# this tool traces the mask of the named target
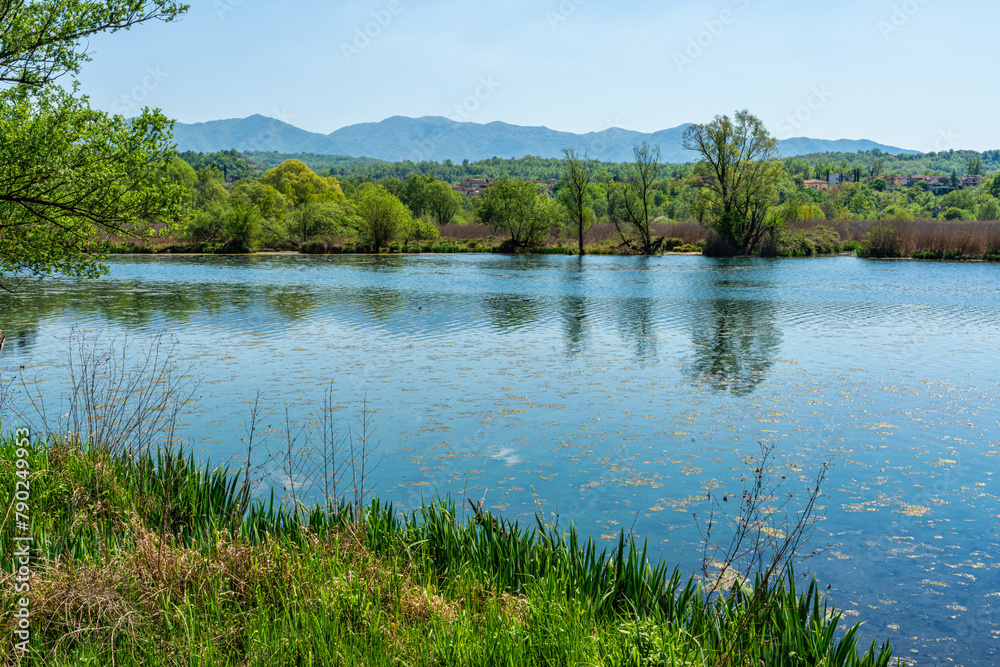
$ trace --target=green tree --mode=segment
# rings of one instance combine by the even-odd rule
[[[780,231],[780,219],[768,216],[770,209],[777,202],[776,185],[783,173],[778,158],[777,142],[768,132],[762,122],[744,109],[735,114],[735,122],[727,116],[717,116],[711,123],[691,126],[685,130],[683,144],[685,148],[696,152],[701,158],[695,168],[695,173],[701,180],[702,196],[698,203],[701,223],[717,232],[724,244],[721,253],[749,254],[755,250],[767,234]]]
[[[403,186],[403,192],[399,197],[410,210],[414,217],[419,217],[423,215],[428,205],[428,188],[435,182],[432,176],[425,174],[414,173],[407,178]]]
[[[260,182],[273,188],[288,198],[294,206],[300,206],[317,199],[337,200],[341,201],[345,199],[339,182],[334,177],[322,176],[317,174],[301,161],[292,159],[286,161],[277,167],[267,172],[261,177]]]
[[[994,199],[990,199],[980,204],[977,214],[978,220],[993,221],[1000,220],[1000,203]]]
[[[290,233],[297,238],[299,244],[314,237],[337,233],[343,231],[342,221],[348,216],[343,202],[326,199],[318,199],[306,203],[294,209],[288,216],[288,228]]]
[[[439,225],[446,225],[451,223],[460,209],[462,202],[462,196],[454,190],[448,183],[441,181],[434,181],[426,187],[425,198],[427,210]]]
[[[967,175],[983,175],[984,169],[984,164],[982,158],[978,156],[973,156],[968,159],[966,169]]]
[[[381,186],[368,186],[359,190],[355,196],[354,207],[359,223],[358,233],[362,241],[367,244],[376,252],[396,239],[399,234],[410,224],[411,216],[406,206],[396,197]]]
[[[227,243],[232,251],[243,253],[255,253],[260,251],[262,247],[262,222],[260,213],[256,208],[238,205],[231,207],[225,221],[225,233],[227,237]]]
[[[868,165],[868,174],[871,179],[877,179],[884,174],[884,161],[881,159],[875,159]]]
[[[19,277],[57,272],[74,276],[95,277],[108,270],[99,263],[101,234],[129,237],[139,236],[149,220],[174,220],[184,193],[183,186],[161,175],[172,159],[171,124],[160,112],[146,109],[131,121],[91,109],[86,99],[78,95],[74,79],[89,57],[83,43],[93,35],[125,29],[152,20],[172,21],[188,7],[165,0],[138,2],[119,0],[36,0],[0,2],[0,245],[0,288],[15,289]],[[71,85],[60,87],[54,82],[61,78]]]
[[[559,193],[559,201],[565,208],[571,223],[577,233],[578,238],[579,252],[581,256],[585,254],[584,243],[584,235],[593,223],[595,217],[593,211],[588,205],[591,184],[596,170],[596,164],[585,156],[581,158],[577,155],[574,149],[563,149],[566,167],[562,182],[563,186]]]
[[[481,221],[495,231],[510,234],[510,239],[504,243],[508,250],[517,251],[524,248],[540,246],[547,240],[552,222],[551,215],[551,208],[542,204],[535,184],[528,182],[502,177],[495,182],[493,186],[484,191],[477,208],[477,213]]]

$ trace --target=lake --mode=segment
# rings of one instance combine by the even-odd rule
[[[863,639],[892,639],[900,656],[924,664],[993,665],[1000,661],[1000,350],[1000,265],[862,260],[847,256],[799,260],[464,255],[338,256],[263,255],[251,257],[121,257],[111,260],[111,276],[87,283],[53,277],[0,297],[0,326],[9,337],[0,364],[3,381],[17,377],[55,406],[64,386],[69,339],[74,330],[104,341],[131,336],[139,349],[156,335],[176,343],[173,360],[199,382],[197,397],[183,418],[182,434],[203,457],[222,463],[238,455],[243,425],[258,390],[271,430],[280,431],[286,416],[298,426],[315,427],[328,388],[341,433],[357,427],[362,399],[371,407],[378,446],[374,493],[406,510],[439,493],[471,498],[508,517],[530,519],[537,510],[608,544],[624,529],[648,539],[651,554],[696,574],[701,564],[702,540],[693,515],[708,516],[708,493],[740,495],[750,458],[773,444],[778,475],[798,506],[822,462],[832,462],[818,505],[822,511],[810,547],[828,547],[798,568],[818,578],[850,623],[864,621]],[[22,385],[14,384],[13,407],[26,408]],[[274,470],[273,484],[288,483]]]

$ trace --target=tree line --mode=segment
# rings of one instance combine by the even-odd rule
[[[572,238],[583,253],[586,230],[597,222],[613,226],[621,253],[654,254],[665,247],[656,224],[695,220],[711,232],[705,250],[717,254],[751,254],[779,244],[787,222],[863,219],[905,220],[939,214],[948,219],[1000,219],[1000,181],[995,177],[980,188],[935,195],[921,185],[891,189],[879,175],[939,168],[954,183],[959,175],[990,173],[1000,166],[1000,152],[976,153],[950,150],[922,156],[888,156],[876,150],[843,155],[835,167],[831,159],[779,158],[775,140],[758,119],[745,110],[688,128],[683,145],[700,159],[689,165],[664,165],[658,146],[635,145],[633,161],[620,164],[595,162],[567,147],[562,158],[393,164],[333,156],[317,171],[301,160],[270,154],[176,154],[172,147],[171,122],[155,109],[129,119],[92,109],[72,84],[88,56],[78,45],[90,36],[178,18],[188,7],[166,0],[136,3],[117,0],[87,1],[37,0],[0,9],[4,43],[0,68],[0,288],[12,289],[26,276],[53,273],[92,278],[106,271],[99,260],[110,239],[149,238],[162,233],[203,248],[248,252],[269,248],[306,248],[330,239],[345,239],[376,251],[394,242],[433,241],[444,225],[482,223],[504,238],[503,248],[518,252],[557,239]],[[820,191],[802,188],[805,178],[823,176],[835,169],[853,174],[855,182]],[[452,190],[451,184],[471,176],[494,179],[479,199],[469,199]],[[531,182],[557,178],[556,186]],[[313,162],[324,156],[301,156]]]

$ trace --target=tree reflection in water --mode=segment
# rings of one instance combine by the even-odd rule
[[[727,298],[710,298],[697,313],[693,333],[694,359],[690,367],[696,383],[708,385],[718,392],[727,392],[737,396],[750,395],[764,379],[775,360],[781,345],[781,331],[777,325],[774,304],[768,301]]]
[[[482,302],[489,320],[495,328],[502,331],[519,329],[537,322],[542,314],[542,304],[538,299],[526,297],[519,294],[506,294],[498,293],[485,296]]]

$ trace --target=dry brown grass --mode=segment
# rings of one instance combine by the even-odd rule
[[[828,221],[824,223],[806,222],[789,223],[788,227],[794,229],[810,229],[819,224],[827,224],[840,234],[842,241],[860,241],[875,225],[886,225],[894,227],[899,235],[904,255],[925,251],[940,252],[959,251],[967,255],[981,255],[1000,251],[1000,221],[951,221],[931,219],[923,219],[910,222],[898,221]]]
[[[505,238],[494,233],[486,225],[480,224],[457,225],[452,224],[439,227],[443,239],[468,240],[482,241],[482,245],[499,245]],[[680,238],[684,244],[695,244],[707,235],[707,231],[696,222],[681,222],[677,223],[653,223],[654,235],[670,238]],[[607,247],[620,245],[621,241],[615,226],[610,223],[599,223],[591,226],[585,235],[584,240],[586,245]],[[549,238],[548,246],[562,245],[575,246],[576,240],[571,233],[569,236]]]

